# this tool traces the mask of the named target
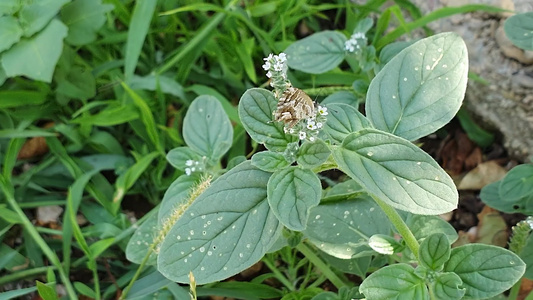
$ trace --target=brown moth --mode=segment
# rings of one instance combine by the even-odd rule
[[[284,122],[290,129],[301,120],[310,118],[316,115],[316,110],[313,100],[303,91],[297,88],[289,87],[281,96],[278,102],[276,111],[274,113],[274,120],[280,122]]]

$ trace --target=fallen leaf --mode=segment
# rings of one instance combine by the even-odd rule
[[[55,205],[51,206],[42,206],[37,208],[37,213],[36,217],[37,219],[37,223],[42,226],[49,225],[47,224],[53,223],[57,223],[59,217],[63,211],[63,210],[64,209],[59,206]]]
[[[523,300],[531,293],[533,293],[533,280],[528,279],[523,277],[520,290],[519,295],[517,299],[519,300]]]
[[[469,172],[463,177],[458,186],[458,190],[479,190],[485,186],[489,184],[499,180],[503,178],[507,172],[504,168],[494,161],[489,161],[480,164],[475,168]]]
[[[477,216],[479,220],[478,226],[478,230],[476,238],[476,242],[481,243],[503,247],[507,245],[509,235],[507,231],[507,225],[504,220],[500,213],[496,210],[486,205],[481,212]]]
[[[47,145],[44,137],[33,137],[26,141],[20,150],[17,156],[17,159],[28,159],[40,156],[48,152],[49,149]],[[41,128],[50,128],[55,124],[52,122],[48,122]]]

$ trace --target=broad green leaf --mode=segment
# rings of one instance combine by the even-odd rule
[[[329,265],[345,273],[354,274],[362,278],[365,278],[369,268],[372,260],[372,256],[367,256],[351,259],[340,259],[329,255],[323,252],[320,252],[321,256],[326,262]]]
[[[3,28],[0,32],[0,53],[10,48],[13,44],[17,43],[22,35],[22,30],[19,25],[16,18],[9,16],[0,17],[0,28]]]
[[[533,51],[533,12],[527,12],[525,13],[517,14],[508,18],[504,24],[504,30],[506,35],[511,41],[515,45],[525,50]]]
[[[357,198],[352,197],[343,201],[325,203],[313,208],[310,214],[308,223],[304,235],[322,251],[332,256],[342,259],[349,259],[377,254],[368,246],[368,241],[371,236],[375,234],[391,234],[391,225],[386,216],[374,201],[365,196]]]
[[[341,143],[347,135],[362,129],[371,127],[371,125],[367,118],[365,117],[355,108],[346,104],[328,104],[328,112],[327,121],[324,130],[329,137],[331,138],[332,142]]]
[[[409,46],[413,44],[413,41],[399,41],[401,42],[397,42],[391,43],[385,46],[380,52],[379,58],[381,67],[383,67],[390,61],[399,53],[404,49]]]
[[[158,214],[154,214],[147,219],[137,228],[135,232],[131,237],[127,245],[125,252],[126,258],[130,261],[137,264],[141,264],[141,263],[148,252],[158,234],[159,234],[160,228],[158,225]],[[149,265],[155,265],[157,261],[157,254],[152,250],[149,258],[146,263]]]
[[[283,154],[277,152],[267,151],[264,151],[256,153],[252,156],[251,162],[254,166],[264,171],[271,172],[282,169],[289,166],[290,164],[285,158]]]
[[[198,177],[192,176],[182,175],[175,180],[168,188],[163,197],[158,214],[158,221],[160,225],[166,222],[174,211],[182,205],[189,198],[190,190],[198,181]]]
[[[462,288],[466,288],[466,292],[465,297],[476,299],[481,299],[493,297],[505,291],[513,286],[521,277],[524,273],[525,269],[525,264],[517,255],[503,248],[489,245],[479,244],[469,244],[452,249],[450,258],[444,268],[444,272],[453,272],[457,274],[463,282]]]
[[[435,233],[442,233],[446,235],[450,243],[454,242],[458,239],[458,235],[454,227],[448,222],[444,220],[438,216],[420,215],[410,214],[406,213],[405,221],[407,225],[410,229],[417,240],[421,242],[421,241]]]
[[[302,144],[298,151],[297,156],[297,161],[298,165],[304,168],[312,168],[317,167],[324,163],[328,159],[331,154],[331,152],[328,146],[325,142],[319,139],[318,141],[312,142],[307,141]]]
[[[158,269],[163,275],[171,280],[183,283],[189,283],[188,273],[192,271],[198,284],[203,284],[222,280],[240,272],[257,262],[276,241],[281,231],[280,223],[271,211],[267,199],[267,183],[271,174],[255,168],[247,160],[220,177],[196,199],[170,231],[161,245],[158,260]]]
[[[96,83],[95,78],[90,70],[75,66],[76,67],[69,68],[68,72],[61,72],[59,66],[57,69],[55,75],[55,80],[57,84],[56,92],[66,96],[70,98],[76,99],[85,100],[89,99],[95,96],[96,92]]]
[[[268,182],[267,195],[268,193],[268,202],[274,214],[279,220],[284,225],[290,230],[301,231],[305,229],[309,217],[310,209],[319,204],[322,190],[320,181],[315,173],[310,170],[297,167],[290,167],[274,172]]]
[[[406,48],[394,57],[377,75],[372,81],[369,88],[365,105],[367,116],[375,128],[395,134],[408,140],[414,140],[432,133],[450,121],[460,108],[466,89],[468,66],[467,50],[463,40],[455,33],[442,33],[421,40]]]
[[[5,15],[11,15],[18,11],[20,7],[21,3],[21,1],[19,0],[4,0],[0,2],[0,16]]]
[[[70,0],[42,0],[38,1],[34,1],[30,4],[23,5],[19,13],[19,22],[23,30],[25,37],[30,37],[35,33],[43,29],[57,14],[61,8],[64,4],[70,2]],[[48,58],[48,56],[44,55],[42,56]]]
[[[173,149],[168,152],[166,158],[169,163],[174,167],[179,170],[184,171],[187,166],[187,161],[191,161],[200,162],[203,160],[201,155],[197,153],[189,147],[178,147]]]
[[[152,91],[156,91],[158,87],[160,88],[163,93],[170,94],[177,97],[181,99],[186,99],[185,94],[182,86],[172,78],[163,75],[151,74],[144,77],[134,75],[127,84],[133,89],[140,89]]]
[[[93,300],[96,296],[94,290],[85,284],[77,281],[78,282],[74,282],[73,284],[76,290],[82,295],[84,295],[90,298],[93,298]]]
[[[257,142],[265,145],[267,149],[277,152],[283,152],[286,148],[288,143],[295,142],[297,137],[285,134],[283,129],[284,127],[283,123],[273,121],[273,113],[276,109],[277,105],[277,101],[273,93],[267,90],[255,88],[246,91],[240,99],[238,111],[244,127],[252,139]]]
[[[322,31],[300,40],[292,44],[284,51],[287,55],[287,60],[288,66],[294,69],[313,74],[318,74],[326,72],[335,68],[344,60],[345,54],[345,47],[346,37],[341,33],[333,31]]]
[[[67,27],[56,18],[49,23],[49,25],[38,34],[31,38],[22,40],[2,54],[2,66],[7,76],[12,77],[20,75],[36,80],[51,82],[55,66],[61,54],[63,47],[63,40],[67,33]]]
[[[53,286],[50,286],[43,283],[39,281],[36,281],[36,286],[40,297],[44,300],[59,300],[58,296]]]
[[[353,92],[347,91],[340,91],[335,93],[328,96],[323,100],[320,103],[322,106],[332,104],[346,104],[355,107],[357,110],[358,104],[359,106],[359,101]]]
[[[146,100],[140,96],[130,88],[122,81],[122,86],[133,101],[140,113],[139,117],[143,124],[150,140],[153,144],[156,149],[160,149],[161,148],[158,131],[157,130],[157,126],[155,122],[154,117],[150,108]]]
[[[533,233],[530,233],[525,246],[523,247],[521,252],[519,254],[520,258],[526,263],[526,270],[524,276],[525,277],[529,279],[533,280]]]
[[[228,117],[219,101],[215,98],[211,96],[199,96],[193,102],[189,108],[183,122],[183,138],[189,147],[214,162],[218,161],[231,147],[233,139],[233,128]]]
[[[105,13],[106,13],[113,9],[113,5],[107,4],[102,4],[100,0],[74,0],[74,1],[64,6],[61,12],[61,19],[69,28],[69,32],[66,38],[66,42],[72,45],[77,46],[88,44],[96,40],[96,33],[104,24],[106,20]]]
[[[364,129],[346,136],[341,146],[333,152],[334,157],[338,164],[340,169],[364,187],[367,191],[395,208],[417,214],[435,215],[447,212],[456,208],[458,201],[458,195],[457,190],[451,178],[428,154],[408,141],[393,135],[373,129]]]
[[[499,188],[499,194],[502,199],[507,202],[514,201],[518,200],[525,197],[533,195],[533,164],[522,164],[524,165],[519,165],[510,170],[506,175],[501,181]]]
[[[136,1],[128,30],[128,37],[125,50],[125,60],[124,64],[125,68],[124,73],[126,83],[133,76],[142,48],[146,36],[148,32],[152,17],[156,7],[157,1]]]
[[[496,209],[502,212],[509,213],[522,213],[528,215],[533,214],[533,194],[524,197],[513,201],[508,201],[507,197],[500,197],[500,187],[502,180],[500,180],[487,185],[482,188],[480,193],[480,197],[483,202],[491,207]]]
[[[445,234],[441,233],[435,233],[428,237],[420,244],[419,253],[419,260],[422,266],[434,271],[440,271],[445,263],[449,259],[451,250],[451,246],[450,242]]]
[[[453,273],[438,273],[435,280],[429,287],[437,299],[441,299],[454,300],[462,299],[465,293],[465,289],[460,287],[463,283],[461,279],[457,274]]]
[[[427,288],[423,280],[414,274],[414,270],[410,265],[399,263],[382,268],[368,276],[363,282],[360,287],[360,291],[365,295],[367,299],[374,300],[387,300],[391,299],[406,300],[418,299],[420,300],[429,299],[429,296]]]

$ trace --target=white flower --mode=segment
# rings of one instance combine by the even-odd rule
[[[320,129],[323,127],[323,123],[319,122],[317,124],[316,122],[316,126],[319,130]]]
[[[295,130],[292,128],[291,128],[288,130],[290,134],[294,134]]]
[[[286,54],[282,52],[282,53],[279,54],[278,57],[281,62],[283,62],[287,61]]]
[[[306,138],[306,133],[307,132],[301,131],[299,133],[299,139],[302,140]]]
[[[324,116],[327,115],[328,115],[327,108],[328,107],[325,107],[319,106],[318,109],[319,114]]]
[[[190,176],[192,172],[190,168],[185,168],[185,174],[188,176]]]
[[[313,130],[317,129],[317,126],[315,125],[315,121],[311,119],[309,119],[307,123],[307,127],[309,130]]]
[[[271,66],[270,62],[266,61],[268,62],[264,62],[266,63],[262,65],[263,69],[265,70],[269,70]]]
[[[194,163],[194,161],[192,160],[187,160],[185,163],[186,166],[192,166]]]
[[[309,141],[314,142],[315,141],[315,137],[311,136],[310,138],[309,136]]]

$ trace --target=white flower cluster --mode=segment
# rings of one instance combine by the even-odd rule
[[[293,128],[284,128],[285,133],[294,134],[298,133],[299,140],[308,140],[313,143],[317,138],[320,131],[323,127],[326,121],[328,113],[327,108],[322,106],[318,106],[316,115],[314,117],[307,119],[307,123],[303,127],[301,123],[299,123]]]
[[[287,78],[288,65],[287,64],[287,58],[285,53],[281,53],[278,55],[269,54],[269,57],[264,58],[265,63],[262,67],[267,72],[266,77],[271,78],[270,85],[277,91],[281,94],[286,88],[290,86],[290,83]]]
[[[361,47],[363,47],[367,45],[367,38],[364,32],[357,32],[353,34],[352,34],[351,38],[345,42],[345,50],[351,53],[361,50]]]
[[[204,171],[205,167],[203,162],[191,160],[187,160],[185,163],[186,168],[185,169],[185,174],[188,176],[195,172],[200,172]]]

